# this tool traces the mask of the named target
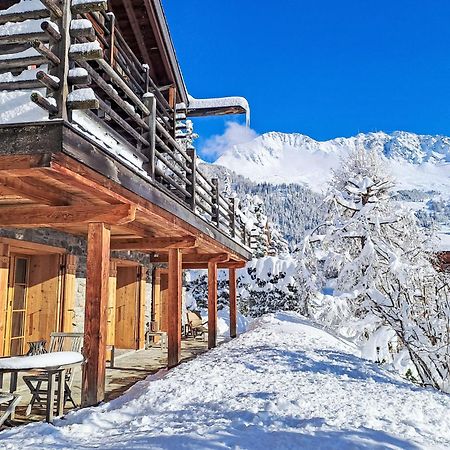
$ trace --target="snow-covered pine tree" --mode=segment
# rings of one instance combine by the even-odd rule
[[[303,311],[303,302],[300,305],[299,286],[295,277],[296,269],[296,262],[289,255],[289,247],[279,230],[269,221],[265,211],[264,204],[258,196],[247,194],[241,202],[237,201],[237,211],[252,236],[252,246],[254,259],[248,264],[246,268],[238,271],[238,303],[241,313],[255,317],[265,313],[286,310]],[[207,273],[192,273],[186,287],[188,294],[195,303],[197,308],[207,308]],[[219,271],[218,280],[218,303],[220,308],[229,304],[229,297],[228,274],[224,271]]]
[[[302,276],[306,273],[315,281],[321,301],[309,303],[309,310],[317,317],[332,325],[355,330],[359,328],[359,339],[367,338],[382,327],[390,327],[407,350],[422,382],[448,391],[450,315],[448,278],[436,272],[426,246],[427,236],[417,224],[416,217],[391,199],[390,191],[394,182],[388,174],[380,155],[373,151],[356,149],[343,161],[339,170],[335,172],[327,200],[329,208],[328,220],[316,229],[306,240],[300,265],[303,269]],[[321,293],[333,290],[333,296],[321,297]],[[377,348],[377,352],[388,353],[386,349]],[[387,348],[390,343],[388,338],[384,343]]]
[[[245,225],[247,232],[251,238],[251,244],[254,258],[258,258],[269,255],[289,254],[289,246],[287,242],[279,231],[269,219],[266,213],[264,203],[258,195],[246,194],[243,198],[238,200],[237,204],[238,208],[238,214]]]

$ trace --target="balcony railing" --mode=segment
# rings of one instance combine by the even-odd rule
[[[141,171],[162,190],[229,236],[246,245],[251,244],[233,199],[225,198],[220,192],[218,180],[207,178],[198,168],[195,149],[189,143],[189,136],[184,133],[186,112],[178,107],[175,86],[158,87],[151,76],[151,68],[141,62],[129,46],[118,28],[114,15],[107,11],[107,0],[38,0],[19,3],[0,13],[0,90],[17,90],[42,89],[31,94],[31,100],[47,112],[50,119],[63,119],[76,125],[84,113],[84,130],[91,123],[96,125],[97,140],[102,139],[98,132],[99,126],[137,153]]]

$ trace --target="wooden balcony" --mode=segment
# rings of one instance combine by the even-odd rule
[[[0,125],[1,155],[42,155],[41,160],[34,159],[35,168],[50,168],[63,162],[73,165],[72,159],[186,222],[246,259],[250,257],[249,238],[232,199],[225,198],[221,193],[218,181],[209,179],[198,169],[195,149],[191,145],[189,129],[186,123],[186,107],[178,102],[179,98],[175,86],[157,86],[152,77],[153,68],[141,63],[122,35],[113,13],[108,10],[106,0],[93,0],[88,2],[45,0],[26,11],[16,6],[0,12],[0,22],[5,31],[0,31],[0,74],[10,73],[0,84],[0,90],[18,91],[37,89],[30,98],[46,114],[42,121],[24,124]]]

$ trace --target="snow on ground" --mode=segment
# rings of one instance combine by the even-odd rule
[[[450,448],[450,396],[415,386],[367,361],[358,358],[353,347],[297,315],[285,313],[259,319],[252,330],[206,354],[167,373],[162,373],[137,384],[124,396],[100,407],[79,411],[52,425],[34,424],[0,433],[0,447],[10,449],[89,449],[93,448],[110,449],[301,449],[357,449],[361,448],[384,449]]]

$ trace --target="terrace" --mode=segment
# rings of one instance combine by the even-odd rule
[[[0,127],[0,303],[1,356],[20,355],[26,352],[26,342],[47,339],[52,331],[69,332],[84,329],[82,392],[82,406],[94,405],[105,399],[107,347],[143,350],[146,318],[155,316],[155,304],[160,310],[160,322],[151,326],[163,327],[168,337],[167,365],[172,368],[181,361],[182,273],[184,269],[208,269],[208,348],[215,347],[217,338],[217,269],[228,269],[230,277],[230,335],[236,336],[236,270],[243,267],[251,257],[252,240],[247,231],[244,217],[234,199],[223,195],[217,179],[208,179],[198,167],[190,116],[249,113],[245,99],[235,97],[210,100],[195,100],[188,95],[180,72],[160,1],[152,0],[12,0],[2,3],[0,14],[0,95],[8,99],[8,111]],[[86,293],[82,300],[83,318],[76,316],[80,301],[76,293],[82,290]],[[154,282],[157,270],[161,275],[163,287]],[[152,291],[151,307],[145,290],[150,286]]]

